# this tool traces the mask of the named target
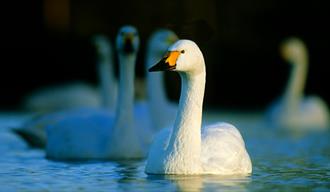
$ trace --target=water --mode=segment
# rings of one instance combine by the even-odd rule
[[[167,176],[145,175],[144,170],[145,161],[135,161],[113,162],[109,161],[67,162],[58,162],[45,159],[45,153],[41,150],[30,149],[17,137],[9,132],[9,128],[17,126],[28,116],[17,114],[8,114],[0,113],[0,191],[271,191],[330,191],[330,135],[329,131],[321,133],[311,133],[304,135],[293,135],[286,132],[277,131],[270,129],[260,121],[260,114],[239,115],[225,114],[215,114],[207,116],[210,122],[220,118],[236,125],[240,130],[245,140],[247,148],[253,162],[253,173],[249,176],[214,176],[210,175],[198,176]]]

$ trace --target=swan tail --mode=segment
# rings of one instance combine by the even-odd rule
[[[23,129],[17,128],[13,128],[12,130],[14,134],[18,135],[21,138],[31,147],[34,148],[44,148],[46,144],[45,145],[45,141],[36,135],[30,132]]]

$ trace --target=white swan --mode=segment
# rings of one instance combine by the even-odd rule
[[[42,88],[26,96],[23,101],[23,107],[29,111],[40,112],[48,112],[71,109],[81,107],[93,107],[106,106],[113,109],[116,102],[116,95],[117,87],[114,75],[112,49],[110,42],[104,35],[100,35],[93,36],[92,44],[96,47],[98,58],[98,75],[100,79],[100,88],[97,88],[85,82],[74,82],[62,85],[56,85]],[[113,89],[109,89],[110,86]]]
[[[54,85],[49,87],[45,87],[37,90],[30,94],[25,97],[23,103],[23,108],[29,111],[46,113],[59,110],[70,109],[80,107],[95,107],[99,106],[99,95],[96,88],[91,85],[84,82],[77,81],[70,84],[60,85]]]
[[[267,118],[270,122],[273,125],[285,128],[301,130],[318,129],[326,129],[329,125],[329,112],[325,102],[320,98],[316,96],[304,97],[303,92],[307,75],[308,61],[308,54],[307,49],[302,40],[295,38],[289,38],[281,44],[280,49],[283,58],[293,66],[290,79],[283,95],[280,99],[270,106],[267,113]]]
[[[41,109],[55,110],[55,107],[57,111],[43,115],[39,115],[26,121],[20,128],[14,128],[13,131],[21,137],[32,147],[42,148],[45,147],[46,141],[46,136],[45,129],[46,127],[55,123],[64,118],[67,118],[72,115],[85,113],[93,113],[99,110],[100,106],[107,111],[114,113],[117,96],[117,84],[114,73],[112,49],[111,44],[107,38],[103,35],[98,34],[93,36],[92,41],[93,45],[95,45],[98,58],[97,64],[100,87],[100,93],[93,92],[93,96],[91,96],[90,92],[85,90],[93,89],[91,87],[83,84],[77,85],[72,84],[70,85],[60,87],[53,92],[54,87],[48,89],[49,91],[45,92],[37,97],[33,97],[36,101],[38,110],[46,102],[45,106]],[[95,101],[93,105],[87,99],[91,99]]]
[[[117,81],[115,77],[114,71],[114,58],[112,53],[113,51],[110,42],[106,36],[100,34],[93,36],[93,43],[97,49],[98,67],[98,73],[100,85],[100,105],[113,111],[115,110],[116,103],[117,99]]]
[[[78,115],[74,117],[67,118],[60,121],[54,125],[47,127],[47,138],[46,153],[48,158],[55,159],[123,159],[140,158],[145,157],[148,149],[148,145],[151,141],[152,136],[148,126],[141,121],[144,119],[137,114],[133,114],[134,94],[134,82],[135,64],[139,43],[139,39],[137,31],[133,26],[124,26],[119,31],[117,38],[117,49],[119,56],[120,76],[118,101],[115,115],[102,112],[84,115]]]
[[[174,122],[178,106],[174,103],[170,102],[167,98],[166,94],[164,81],[164,77],[162,73],[146,73],[147,93],[147,100],[138,103],[136,107],[144,108],[150,113],[149,115],[153,124],[153,129],[157,132],[161,129],[169,126],[173,124]],[[155,63],[160,60],[170,45],[174,43],[178,38],[174,32],[170,30],[166,29],[159,29],[152,33],[152,34],[148,40],[146,55],[145,65],[146,71]],[[167,114],[165,115],[158,115],[160,114]]]
[[[250,158],[245,148],[245,145],[240,133],[233,125],[226,123],[218,123],[205,127],[201,131],[202,115],[202,109],[206,74],[203,54],[195,43],[189,40],[179,40],[169,48],[168,54],[156,65],[149,69],[149,71],[157,71],[161,70],[170,71],[176,71],[180,74],[182,86],[178,113],[172,130],[170,129],[163,129],[155,138],[149,153],[146,165],[145,172],[149,174],[220,174],[224,175],[233,174],[246,174],[251,173],[252,167]],[[167,114],[158,114],[162,116]]]

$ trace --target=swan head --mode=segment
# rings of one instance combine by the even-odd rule
[[[203,55],[196,43],[190,40],[178,40],[178,41],[168,48],[168,52],[165,55],[157,64],[150,68],[149,67],[149,72],[158,71],[174,71],[187,73],[194,74],[205,71],[205,65]]]
[[[137,29],[135,27],[128,25],[127,25],[120,28],[116,39],[116,46],[117,50],[119,53],[127,55],[132,54],[137,52],[139,47],[139,37]]]
[[[93,44],[96,48],[97,54],[101,56],[105,56],[106,55],[111,54],[112,50],[110,41],[109,40],[106,36],[98,34],[99,35],[95,35],[92,39],[92,42]]]
[[[295,37],[291,37],[293,38],[289,38],[283,41],[280,46],[280,52],[282,57],[291,64],[296,64],[305,63],[305,62],[307,58],[307,50],[306,46],[303,41]]]
[[[167,29],[159,29],[152,34],[148,41],[148,49],[149,53],[154,55],[158,57],[161,57],[166,52],[170,45],[171,45],[177,41],[178,39],[177,35],[172,31]]]

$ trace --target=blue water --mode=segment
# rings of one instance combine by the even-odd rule
[[[222,119],[235,125],[239,128],[243,136],[253,164],[253,173],[249,176],[214,176],[210,175],[198,176],[149,176],[144,173],[145,161],[135,161],[113,162],[109,161],[69,162],[57,162],[46,159],[44,151],[28,148],[24,142],[10,132],[11,127],[19,126],[28,116],[12,113],[0,113],[0,191],[271,191],[330,191],[330,131],[299,135],[272,129],[262,122],[260,114],[219,114],[207,116],[210,123],[215,119]]]

